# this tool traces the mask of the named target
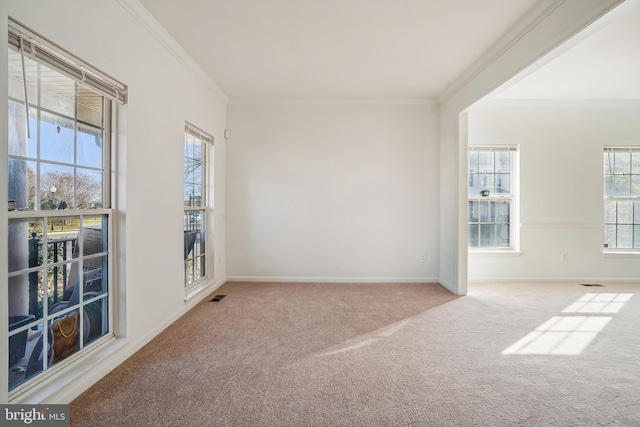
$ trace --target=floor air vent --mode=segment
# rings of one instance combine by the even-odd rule
[[[216,295],[209,301],[212,302],[218,302],[223,299],[227,295]]]
[[[584,284],[580,284],[581,286],[592,287],[604,287],[604,285],[600,284],[594,284],[596,283],[588,284],[582,283]]]

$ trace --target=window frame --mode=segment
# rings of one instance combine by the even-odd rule
[[[640,160],[640,146],[634,145],[628,146],[604,146],[603,155],[603,168],[602,173],[603,179],[602,236],[602,250],[604,254],[625,254],[640,255],[640,236],[636,242],[636,233],[640,235],[640,193],[639,189],[636,195],[632,195],[634,176],[638,176],[638,181],[640,181],[640,170],[634,171],[633,159],[637,156]],[[619,175],[624,177],[626,173],[616,174],[615,157],[615,153],[630,153],[629,166],[629,195],[616,195],[615,181],[615,176]],[[631,227],[631,247],[618,247],[618,226],[626,226]],[[619,207],[618,202],[630,202],[631,206],[631,223],[621,223],[618,217]],[[607,205],[611,202],[615,202],[615,221],[607,221]],[[614,227],[615,243],[615,247],[608,246],[607,237],[607,228]],[[614,154],[613,159],[613,164],[611,161],[611,154]],[[607,194],[607,187],[611,194]],[[607,182],[608,178],[610,186]]]
[[[185,295],[189,295],[199,286],[209,280],[210,267],[209,254],[211,246],[209,235],[209,217],[210,203],[209,191],[210,163],[209,159],[210,153],[209,148],[214,146],[214,138],[199,128],[188,122],[185,122],[184,135],[184,148],[183,165],[184,169],[183,182],[184,186],[189,185],[201,185],[200,204],[187,203],[187,192],[183,192],[183,231],[185,235],[185,249],[183,285]],[[191,222],[187,219],[195,213],[200,213],[200,222],[196,232],[205,240],[203,246],[200,242],[200,254],[189,255],[195,250],[195,245],[189,251],[186,238],[187,227]],[[201,163],[200,179],[197,183],[195,180],[187,181],[187,161],[197,161]],[[199,142],[201,150],[199,158],[187,156],[188,141],[190,137]],[[194,279],[190,281],[190,269],[189,262],[193,262],[200,257],[200,264],[204,272],[196,276],[196,267],[192,268]]]
[[[43,358],[42,370],[14,385],[8,384],[4,392],[10,401],[42,384],[65,370],[78,359],[85,357],[94,349],[115,337],[116,298],[114,294],[115,285],[115,222],[113,206],[115,199],[112,183],[112,163],[115,158],[112,129],[116,102],[125,104],[127,87],[81,61],[77,57],[15,21],[9,19],[9,49],[17,52],[26,59],[33,59],[34,51],[37,72],[36,97],[15,98],[7,95],[7,102],[13,101],[36,113],[35,120],[37,129],[29,129],[38,149],[35,154],[16,155],[7,151],[3,155],[4,162],[14,160],[31,162],[36,165],[34,205],[29,209],[29,195],[25,206],[17,207],[7,212],[7,222],[2,226],[8,230],[11,223],[43,222],[42,245],[52,244],[47,234],[49,221],[77,218],[79,222],[76,240],[78,255],[70,260],[51,261],[44,255],[41,264],[26,269],[22,266],[7,273],[8,278],[37,272],[47,278],[50,269],[77,263],[79,281],[87,280],[83,266],[102,259],[101,290],[92,296],[84,295],[87,290],[82,288],[83,297],[78,303],[55,312],[48,312],[47,286],[43,286],[42,307],[40,317],[26,325],[7,332],[7,339],[29,329],[34,325],[44,328],[50,327],[50,321],[66,313],[78,312],[81,316],[78,326],[79,333],[83,332],[83,311],[92,303],[101,301],[102,331],[96,338],[86,340],[80,335],[78,341],[79,348],[66,358],[50,364],[48,358]],[[40,156],[41,136],[40,129],[42,112],[49,112],[73,123],[73,160],[69,162],[52,161]],[[56,165],[73,168],[73,200],[61,209],[41,209],[40,164]],[[73,116],[47,108],[42,104],[40,74],[42,66],[54,71],[73,82]],[[89,126],[102,132],[102,163],[100,167],[82,164],[78,159],[79,130],[81,126]],[[95,208],[87,207],[77,208],[78,170],[100,171],[102,205]],[[102,101],[102,124],[98,125],[79,116],[79,88],[81,84],[85,88],[99,95]],[[85,252],[84,240],[79,238],[80,232],[88,227],[85,218],[101,218],[102,228],[107,227],[106,233],[99,240],[101,247],[97,252]],[[81,79],[66,70],[57,67],[65,64],[79,67]],[[89,82],[93,77],[107,84],[101,90]],[[42,335],[43,347],[47,346],[50,339],[49,332]],[[21,45],[17,48],[12,41],[17,33]],[[108,93],[110,88],[115,88],[114,95]],[[5,298],[8,307],[10,298]],[[51,54],[46,60],[42,56]]]
[[[470,246],[470,242],[471,236],[469,232],[467,242],[468,252],[477,254],[488,253],[499,253],[512,254],[519,253],[520,247],[519,206],[519,157],[520,149],[518,145],[483,145],[469,144],[467,152],[467,225],[468,229],[472,225],[478,225],[478,246]],[[474,195],[469,195],[470,167],[470,152],[508,152],[510,157],[509,188],[510,192],[507,194],[499,194],[492,192],[485,196],[480,194]],[[480,228],[482,224],[479,217],[477,221],[470,221],[470,208],[471,202],[509,202],[509,246],[480,246],[481,232]],[[486,223],[495,225],[499,224],[505,224],[505,222],[497,222],[494,217],[494,221]],[[496,174],[494,165],[492,174]]]

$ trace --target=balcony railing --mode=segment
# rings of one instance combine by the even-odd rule
[[[38,237],[36,233],[32,233],[29,239],[29,268],[40,266],[41,264],[40,256],[47,257],[51,254],[51,261],[54,265],[51,277],[42,278],[48,286],[51,279],[52,291],[48,296],[53,297],[49,304],[54,304],[62,300],[66,290],[69,285],[68,281],[69,273],[69,265],[63,261],[68,260],[69,254],[74,254],[77,237],[49,240],[47,244],[46,250],[40,251],[44,244]],[[34,314],[39,313],[38,304],[39,295],[38,294],[39,281],[37,272],[33,272],[29,274],[29,313]],[[62,266],[56,264],[63,262]]]

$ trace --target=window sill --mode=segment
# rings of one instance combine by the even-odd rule
[[[517,257],[522,255],[522,252],[517,250],[469,250],[468,252],[469,256],[474,257],[506,256],[510,256]]]
[[[24,389],[18,388],[14,393],[10,393],[9,402],[13,404],[38,403],[49,401],[53,403],[64,403],[66,394],[64,389],[76,381],[82,381],[83,377],[96,373],[96,369],[102,369],[100,363],[106,359],[113,356],[128,343],[128,338],[107,337],[104,342],[97,344],[95,348],[87,351],[83,356],[78,354],[78,358],[70,358],[59,366],[49,368],[52,372],[44,372],[41,380],[34,379],[33,384],[26,383]],[[70,397],[77,398],[77,394]]]
[[[604,258],[632,258],[639,257],[640,255],[640,251],[606,251],[602,254]]]
[[[215,283],[207,278],[209,277],[205,277],[200,280],[189,287],[185,289],[184,300],[185,303],[197,296],[197,295],[214,284]]]

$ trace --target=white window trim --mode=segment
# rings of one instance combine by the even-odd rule
[[[602,249],[603,257],[609,257],[613,258],[618,257],[622,258],[625,257],[633,257],[640,256],[640,248],[615,248],[603,247]],[[602,228],[602,239],[604,244],[604,224],[605,226],[604,216],[605,202],[609,200],[623,200],[640,201],[640,196],[606,196],[604,193],[604,168],[602,171],[603,183]],[[605,146],[603,152],[603,153],[612,152],[632,152],[640,153],[640,146]],[[616,227],[618,224],[617,219],[616,221]]]
[[[19,51],[37,59],[49,67],[105,96],[103,115],[104,119],[103,138],[103,208],[93,209],[71,209],[62,211],[50,210],[8,211],[5,218],[8,220],[3,225],[7,228],[10,220],[34,218],[45,221],[50,218],[76,216],[106,216],[108,227],[107,254],[108,258],[107,275],[109,282],[106,294],[96,298],[97,301],[108,297],[108,332],[90,343],[89,347],[82,348],[65,359],[49,367],[10,391],[6,388],[0,392],[0,396],[5,396],[10,403],[19,402],[27,396],[31,396],[61,387],[68,383],[67,379],[77,376],[69,367],[87,363],[96,352],[112,351],[106,349],[106,343],[114,342],[116,327],[115,320],[120,314],[117,307],[115,263],[116,231],[114,204],[116,200],[113,182],[113,162],[116,158],[114,125],[116,104],[126,104],[127,86],[82,61],[72,54],[29,29],[9,18],[9,45],[17,45],[13,41],[18,40]],[[1,155],[5,162],[12,156],[5,152]],[[33,106],[35,101],[24,99],[24,103]],[[76,75],[68,71],[74,67],[77,71]],[[9,303],[5,303],[5,308],[1,311],[6,312]],[[80,122],[74,117],[74,122]],[[36,108],[41,109],[39,103]]]
[[[209,228],[212,223],[209,218],[212,213],[212,209],[209,202],[210,198],[209,196],[210,162],[209,155],[210,147],[214,147],[214,137],[189,122],[185,122],[185,135],[188,134],[202,141],[203,145],[202,161],[203,165],[202,176],[202,188],[201,193],[202,206],[184,206],[184,198],[183,201],[183,211],[202,211],[206,237],[204,248],[204,258],[205,274],[189,285],[185,286],[186,277],[183,278],[183,285],[185,300],[190,299],[201,290],[205,288],[209,285],[212,262],[210,259],[210,251],[212,247]]]
[[[520,149],[519,145],[479,145],[471,144],[468,146],[467,159],[467,180],[468,178],[468,151],[507,151],[511,152],[511,163],[510,182],[511,196],[467,196],[467,201],[510,200],[510,219],[509,223],[510,241],[510,247],[472,247],[468,246],[468,254],[475,256],[483,256],[500,255],[519,256],[523,253],[520,250],[520,231],[521,227],[520,220],[519,192],[520,184]],[[469,223],[468,218],[469,213],[467,211],[467,227]],[[466,205],[468,210],[468,202]]]

